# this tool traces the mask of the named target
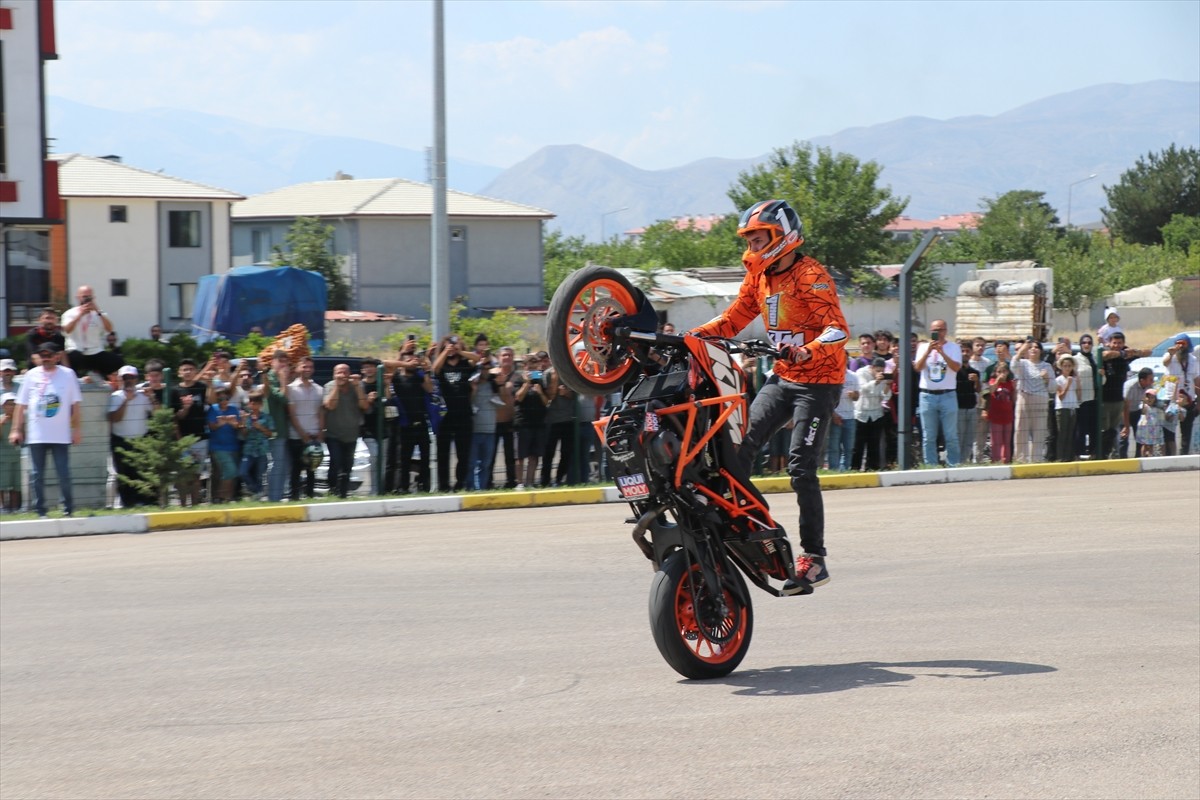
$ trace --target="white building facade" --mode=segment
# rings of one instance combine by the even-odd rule
[[[165,332],[190,331],[192,306],[199,277],[229,270],[231,257],[230,206],[244,197],[240,194],[127,166],[111,157],[101,158],[78,155],[58,156],[64,210],[69,303],[73,301],[75,287],[87,284],[94,289],[97,304],[111,319],[120,339],[147,337],[150,326],[160,324]]]

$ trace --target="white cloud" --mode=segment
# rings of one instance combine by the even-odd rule
[[[528,37],[519,37],[497,42],[479,42],[465,45],[456,54],[464,66],[471,68],[471,78],[489,84],[521,85],[549,82],[561,89],[569,91],[610,79],[614,75],[627,75],[636,70],[655,71],[665,65],[667,52],[661,43],[651,41],[640,42],[624,30],[612,26],[601,29],[583,32],[573,38],[557,42],[547,42]]]

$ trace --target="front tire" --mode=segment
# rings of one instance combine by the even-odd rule
[[[580,269],[569,275],[557,289],[548,309],[546,335],[548,353],[561,381],[575,392],[590,396],[608,394],[620,389],[634,367],[634,361],[628,353],[619,351],[612,337],[612,320],[619,317],[634,315],[638,310],[644,296],[620,273],[608,267],[592,265]]]
[[[688,580],[689,564],[684,551],[677,551],[664,561],[652,582],[649,604],[650,623],[654,640],[660,652],[669,665],[685,678],[701,680],[724,677],[737,668],[748,650],[753,630],[753,611],[744,579],[735,568],[723,576],[725,580],[734,582],[736,589],[725,586],[717,587],[726,608],[725,614],[718,611],[717,597],[705,583],[703,572],[698,565],[691,565],[692,581]],[[747,598],[744,605],[739,597]],[[691,594],[695,585],[696,597]]]

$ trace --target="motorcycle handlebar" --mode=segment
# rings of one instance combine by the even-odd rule
[[[632,341],[658,347],[667,346],[683,347],[687,336],[651,332],[635,331],[627,327],[619,327],[614,330],[614,337],[619,340]],[[722,343],[732,353],[741,353],[759,356],[780,357],[780,350],[776,346],[761,340],[749,340],[743,341],[718,337],[706,337]]]

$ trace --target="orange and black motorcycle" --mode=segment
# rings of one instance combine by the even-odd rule
[[[726,676],[740,664],[750,644],[755,616],[745,578],[771,595],[784,595],[772,584],[794,578],[793,555],[785,531],[773,520],[766,501],[739,467],[736,455],[749,419],[744,373],[733,356],[741,353],[777,356],[777,349],[765,343],[657,334],[657,315],[644,293],[611,268],[590,266],[574,272],[560,285],[551,303],[547,323],[548,353],[563,383],[586,396],[621,393],[619,404],[594,426],[621,497],[633,508],[633,540],[655,568],[649,603],[651,629],[657,647],[670,666],[687,678],[702,679]]]

